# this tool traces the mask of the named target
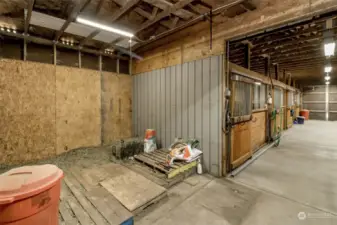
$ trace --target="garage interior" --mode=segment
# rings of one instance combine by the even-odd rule
[[[336,68],[337,4],[335,0],[67,0],[7,0],[0,3],[0,175],[0,224],[71,224],[92,225],[125,224],[222,224],[226,225],[267,224],[337,224],[336,153],[337,87]],[[46,164],[55,165],[64,172],[52,189],[45,189],[39,193],[28,188],[34,173],[47,174]],[[23,208],[29,199],[27,212],[15,214],[15,207]],[[55,201],[50,197],[58,187],[59,191]],[[13,181],[21,183],[14,187]]]

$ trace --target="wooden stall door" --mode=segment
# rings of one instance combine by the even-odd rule
[[[235,168],[239,166],[252,156],[251,145],[251,128],[252,122],[250,121],[248,122],[240,123],[235,125],[232,129],[231,144],[231,164],[232,168]]]
[[[293,108],[287,108],[287,129],[291,128],[293,123],[293,119],[291,115],[291,109]]]
[[[257,112],[253,113],[252,117],[251,126],[251,150],[254,152],[256,152],[259,148],[265,144],[266,140],[266,111],[259,111],[261,112]]]

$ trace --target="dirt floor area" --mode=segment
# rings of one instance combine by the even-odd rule
[[[238,175],[234,178],[216,178],[207,174],[191,176],[167,188],[167,196],[141,210],[134,218],[135,224],[145,225],[150,224],[167,225],[172,224],[199,225],[210,224],[233,225],[299,225],[303,224],[310,225],[320,224],[325,225],[337,224],[336,187],[336,148],[336,141],[334,136],[337,132],[335,123],[331,123],[316,121],[306,121],[306,125],[296,125],[285,133],[278,147],[270,149]],[[38,162],[38,164],[51,163],[57,165],[67,173],[62,189],[60,211],[60,224],[111,224],[108,219],[112,210],[105,210],[117,205],[104,188],[100,187],[88,191],[84,183],[81,179],[87,175],[91,169],[95,169],[103,165],[110,164],[110,148],[89,148],[73,151],[55,158]],[[91,180],[101,181],[106,178],[101,174],[97,174]],[[73,171],[74,166],[83,172]],[[122,210],[127,218],[127,211]],[[69,202],[64,205],[64,199]],[[86,216],[78,217],[81,213]],[[73,220],[75,223],[66,223]],[[157,184],[165,186],[159,182]],[[111,220],[116,218],[111,216]],[[112,199],[108,201],[103,199]]]

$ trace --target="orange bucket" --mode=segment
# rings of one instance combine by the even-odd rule
[[[63,171],[54,165],[48,165],[32,166],[26,166],[10,170],[5,173],[0,175],[0,224],[17,225],[58,225],[58,210],[61,187],[61,180],[63,177]]]
[[[305,118],[305,120],[309,120],[309,115],[310,111],[308,110],[301,110],[300,112],[300,116],[306,117]]]

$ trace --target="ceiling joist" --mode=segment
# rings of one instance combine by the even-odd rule
[[[79,14],[81,12],[88,6],[91,0],[86,0],[84,4],[82,5],[78,3],[73,6],[73,9],[70,15],[61,28],[56,34],[54,40],[55,41],[57,42],[58,40],[62,35],[69,25]]]
[[[124,4],[112,17],[110,21],[111,24],[120,18],[128,12],[137,4],[141,1],[139,0],[130,0]],[[83,46],[86,42],[94,37],[102,30],[99,29],[97,29],[94,31],[85,38],[80,42],[80,46]]]

